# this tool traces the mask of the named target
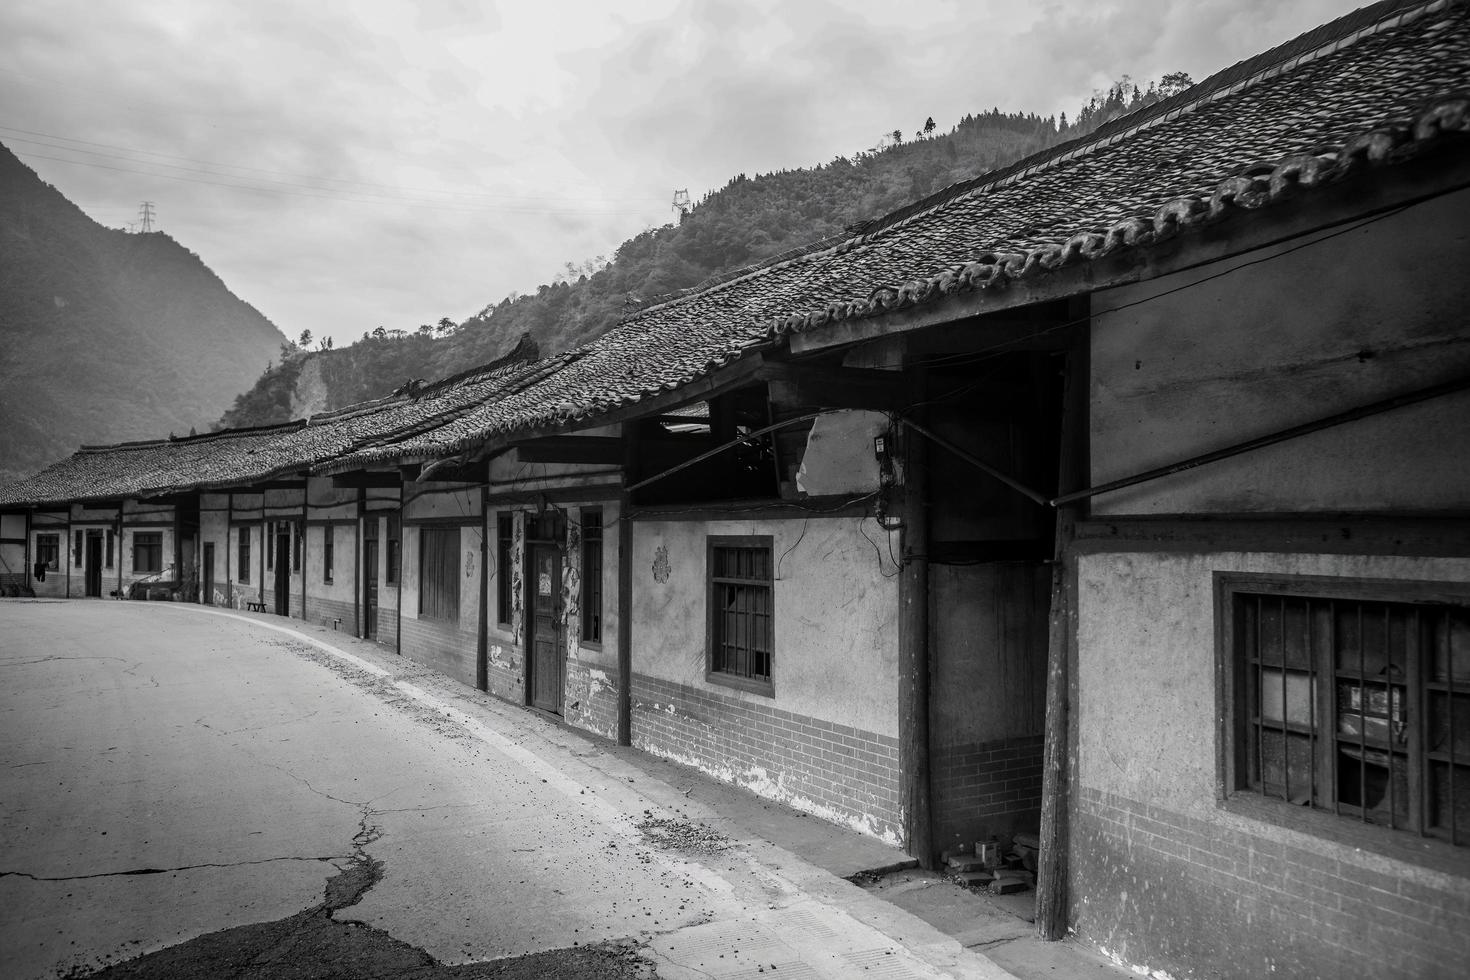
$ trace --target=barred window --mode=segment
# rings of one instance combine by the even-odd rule
[[[420,542],[419,613],[425,618],[458,622],[460,591],[458,569],[460,531],[458,527],[443,528],[420,527]]]
[[[238,562],[237,581],[241,583],[250,583],[250,552],[251,548],[250,531],[249,527],[241,526],[238,530],[237,558]],[[266,552],[269,556],[270,550],[267,541]]]
[[[334,534],[335,530],[332,525],[325,525],[321,528],[323,532],[323,583],[331,583],[333,579],[334,553]]]
[[[513,559],[513,514],[502,512],[497,515],[496,584],[497,588],[497,624],[510,628],[513,611],[512,569]]]
[[[1234,672],[1232,789],[1455,845],[1470,843],[1470,595],[1456,596],[1432,585],[1352,582],[1290,577],[1268,581],[1243,576],[1221,577],[1231,633],[1229,647]]]
[[[582,535],[581,554],[581,641],[599,644],[602,640],[602,623],[603,605],[602,584],[603,562],[603,527],[601,510],[582,509],[581,514],[581,531]]]
[[[37,534],[36,539],[36,551],[35,562],[38,566],[44,564],[48,570],[57,570],[59,566],[59,554],[60,536],[56,534]]]
[[[772,563],[772,542],[770,537],[710,537],[709,542],[709,646],[708,675],[710,680],[764,693],[772,693],[772,673],[774,650]]]
[[[162,571],[162,532],[135,532],[133,536],[133,573],[156,573]]]
[[[386,565],[385,580],[386,584],[398,584],[400,576],[401,548],[401,515],[397,513],[387,515]]]

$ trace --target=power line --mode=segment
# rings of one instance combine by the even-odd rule
[[[224,163],[68,137],[0,124],[0,131],[23,135],[6,137],[11,141],[149,166],[164,166],[191,172],[237,179],[267,179],[248,176],[255,173],[290,179],[270,182],[302,187],[292,181],[325,182],[400,193],[406,191],[453,196],[459,199],[472,198],[557,201],[576,200],[547,194],[527,194],[468,192],[452,189],[406,187],[356,179],[304,174]],[[132,159],[116,153],[155,157],[160,161],[175,160],[209,169],[200,170],[165,162]],[[657,198],[641,195],[603,196],[605,200],[654,202]],[[78,147],[94,147],[118,152],[106,153],[82,149]],[[309,189],[331,191],[336,189],[327,187],[315,187],[308,184]],[[244,171],[239,174],[226,171]],[[57,144],[79,144],[74,146]]]
[[[154,202],[149,201],[145,201],[141,203],[139,210],[139,223],[141,226],[141,232],[146,234],[152,231],[153,212]]]
[[[582,215],[606,215],[647,214],[647,208],[590,209],[521,208],[509,206],[480,206],[464,203],[453,204],[405,199],[374,200],[366,198],[307,193],[302,188],[282,187],[264,187],[128,168],[88,161],[57,157],[26,151],[24,158],[47,160],[92,168],[261,193],[309,198],[347,203],[381,206],[385,203],[394,203],[413,208],[470,213],[510,213]],[[122,161],[126,162],[147,163],[140,161]],[[220,177],[230,176],[215,174]]]

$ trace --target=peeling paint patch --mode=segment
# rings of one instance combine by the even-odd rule
[[[671,576],[671,568],[668,551],[665,545],[661,544],[656,548],[654,559],[651,566],[652,575],[657,584],[666,584]]]

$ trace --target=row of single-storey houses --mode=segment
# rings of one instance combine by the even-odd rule
[[[0,493],[0,581],[41,595],[165,597],[292,616],[370,638],[485,691],[902,845],[927,866],[954,844],[1040,829],[1038,925],[1049,936],[1068,931],[1130,963],[1177,976],[1459,976],[1470,961],[1470,115],[1470,15],[1464,2],[1387,0],[1335,21],[1073,142],[915,203],[850,237],[733,274],[636,312],[594,343],[544,360],[522,355],[419,389],[283,425],[83,450]]]

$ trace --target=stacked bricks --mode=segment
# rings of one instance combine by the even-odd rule
[[[1075,793],[1069,858],[1070,924],[1082,939],[1103,945],[1127,963],[1180,976],[1403,977],[1455,976],[1470,959],[1470,882],[1449,872],[1431,871],[1342,844],[1222,814],[1188,815],[1083,787]]]
[[[898,739],[781,710],[764,701],[746,700],[635,673],[633,680],[633,745],[652,753],[696,766],[720,778],[883,837],[900,837]]]

